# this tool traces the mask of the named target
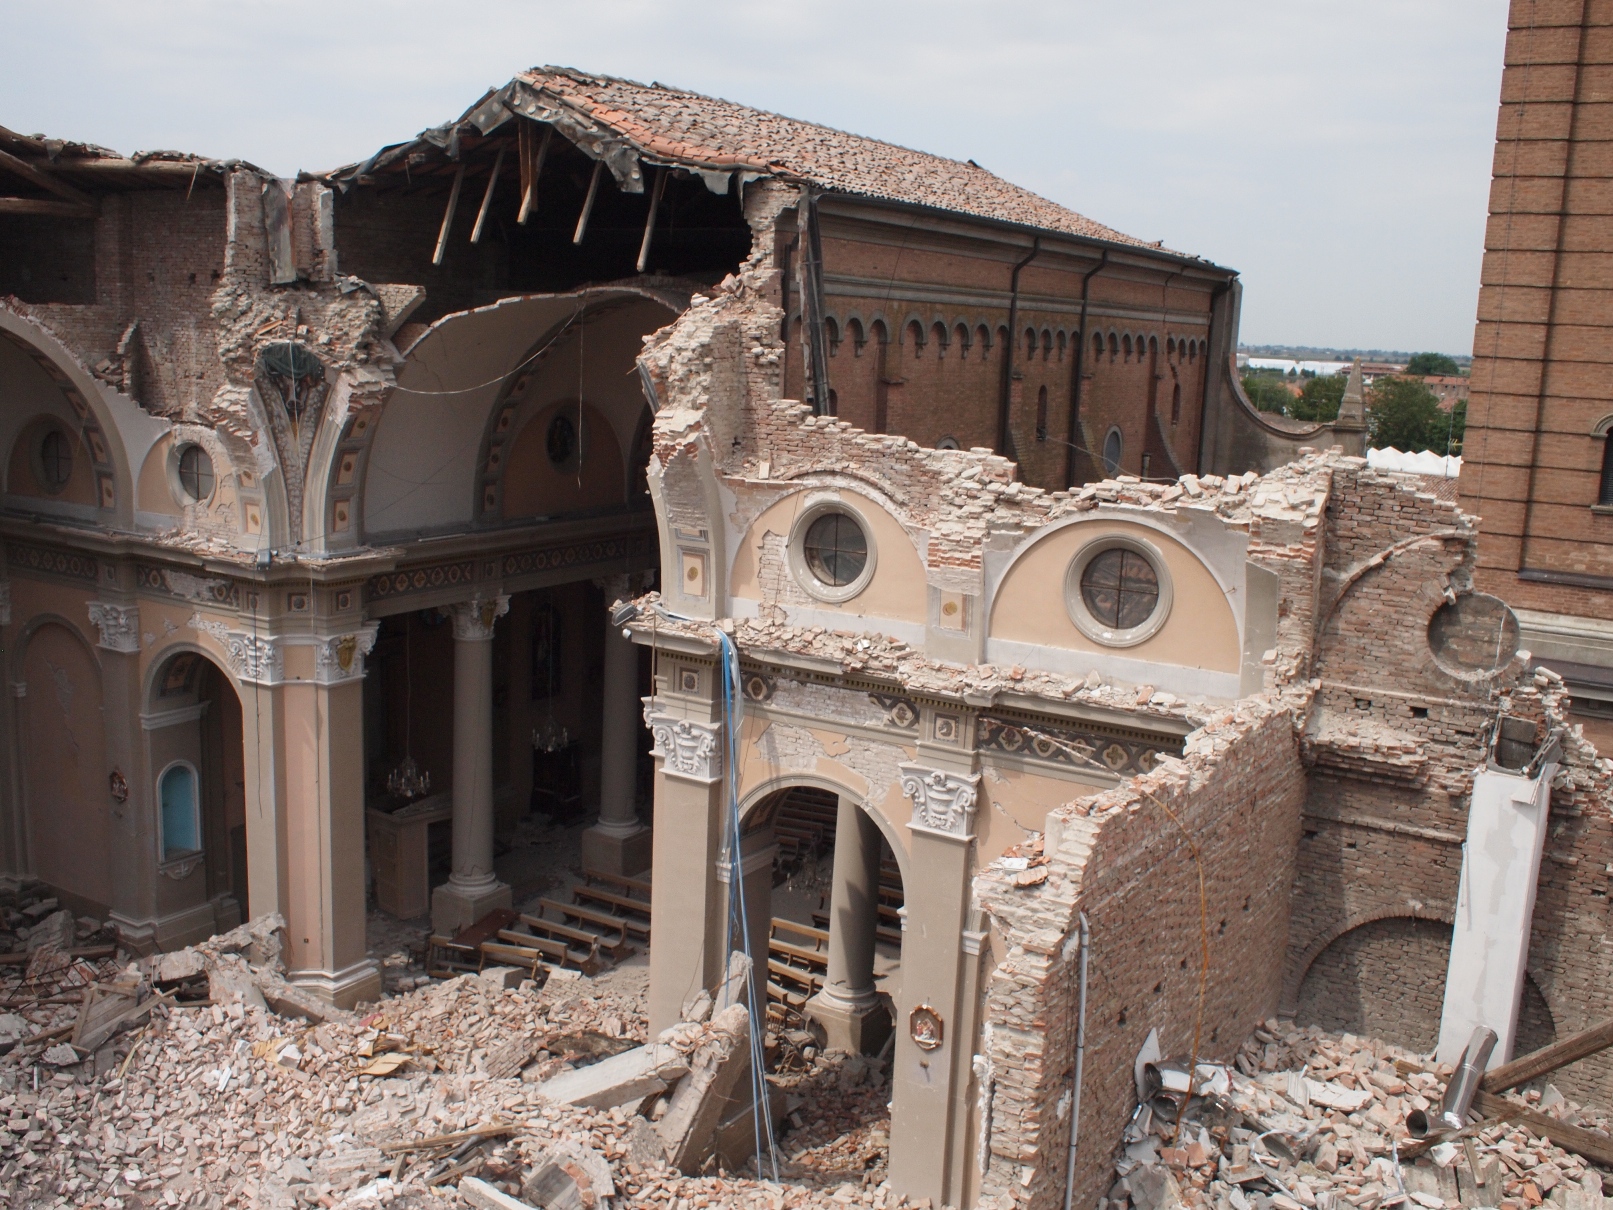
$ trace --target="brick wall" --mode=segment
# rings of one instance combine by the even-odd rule
[[[1478,315],[1461,491],[1464,508],[1483,517],[1478,582],[1517,606],[1550,612],[1604,618],[1613,607],[1613,515],[1594,513],[1604,443],[1591,430],[1613,411],[1613,271],[1608,266],[1610,166],[1605,152],[1609,121],[1595,83],[1613,64],[1613,7],[1601,0],[1513,0],[1509,23]],[[1599,591],[1524,582],[1515,577],[1520,567],[1603,578]]]
[[[1062,1203],[1077,1018],[1077,923],[1083,910],[1091,921],[1086,1052],[1075,1205],[1092,1205],[1112,1180],[1113,1148],[1134,1103],[1133,1060],[1151,1030],[1157,1029],[1164,1054],[1187,1055],[1198,1027],[1201,1056],[1229,1057],[1256,1022],[1276,1009],[1289,903],[1288,888],[1305,782],[1288,705],[1256,697],[1194,735],[1185,757],[1112,792],[1059,809],[1050,828],[1051,875],[1039,888],[1017,889],[1010,874],[989,870],[977,878],[977,896],[992,920],[992,954],[1000,957],[987,985],[985,1053],[990,1056],[990,1163],[982,1179],[983,1196],[999,1206],[1051,1207]],[[1198,1023],[1202,944],[1199,865],[1203,868],[1209,965],[1202,1024]]]

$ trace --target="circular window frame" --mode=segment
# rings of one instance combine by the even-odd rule
[[[872,528],[865,513],[839,496],[824,496],[811,499],[794,520],[788,541],[788,560],[791,573],[798,587],[815,599],[826,603],[839,604],[852,600],[863,592],[871,581],[876,568],[878,551]],[[831,513],[841,513],[853,520],[863,534],[867,548],[867,558],[863,568],[857,577],[844,586],[832,586],[819,579],[811,570],[804,549],[806,534],[814,522]]]
[[[30,470],[38,487],[46,498],[57,498],[65,494],[71,485],[74,472],[78,469],[77,462],[79,452],[70,430],[52,417],[39,425],[30,441]],[[53,434],[58,436],[67,444],[68,462],[68,476],[59,483],[54,484],[46,472],[44,457],[45,444]]]
[[[213,500],[218,491],[220,478],[212,452],[202,442],[191,440],[180,440],[171,444],[166,461],[167,480],[170,491],[176,502],[182,507],[204,506]],[[208,460],[213,480],[212,490],[204,497],[193,497],[184,485],[180,472],[180,462],[185,451],[193,447],[198,449]]]
[[[1136,646],[1155,636],[1169,619],[1174,599],[1172,579],[1162,553],[1154,544],[1136,536],[1110,533],[1092,538],[1079,549],[1067,569],[1064,585],[1066,611],[1071,621],[1084,636],[1106,647],[1125,648]],[[1087,607],[1081,589],[1081,579],[1090,563],[1100,555],[1116,549],[1132,552],[1147,560],[1154,571],[1159,585],[1159,593],[1155,608],[1147,620],[1138,626],[1121,630],[1111,629],[1095,618]]]

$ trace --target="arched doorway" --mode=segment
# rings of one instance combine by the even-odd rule
[[[226,674],[198,650],[177,650],[158,665],[149,686],[143,724],[153,807],[150,817],[158,873],[155,908],[164,945],[178,944],[175,929],[187,934],[203,928],[214,931],[232,928],[246,917],[249,901],[242,704]]]
[[[894,1022],[901,1004],[905,855],[894,850],[883,820],[853,796],[824,784],[792,784],[765,788],[742,814],[741,854],[748,933],[759,972],[757,1004],[766,1003],[769,1065],[797,1109],[775,1125],[797,1163],[825,1177],[883,1175],[888,1163]]]
[[[25,849],[31,874],[68,898],[76,911],[104,914],[113,903],[114,802],[109,792],[100,665],[84,638],[66,622],[45,619],[25,634],[21,665],[22,692],[18,721],[24,806]]]

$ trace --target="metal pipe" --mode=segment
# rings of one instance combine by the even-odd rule
[[[656,182],[653,189],[640,248],[636,264],[637,272],[644,273],[647,263],[657,212],[662,196],[668,172],[664,166],[657,170]]]
[[[1109,257],[1109,248],[1103,248],[1097,264],[1083,276],[1082,282],[1079,332],[1071,393],[1069,428],[1066,445],[1066,486],[1074,486],[1076,459],[1078,452],[1079,423],[1084,381],[1084,369],[1087,341],[1087,324],[1090,280],[1106,267]]]
[[[1017,324],[1020,272],[1039,255],[1041,250],[1041,238],[1038,234],[1033,239],[1032,249],[1023,259],[1015,264],[1011,276],[1011,293],[1008,320],[1008,342],[1005,351],[1004,366],[1000,396],[997,452],[1007,457],[1011,436],[1011,418],[1010,414],[1014,361],[1018,335]]]
[[[1414,1137],[1423,1138],[1431,1134],[1462,1130],[1467,1124],[1467,1116],[1497,1040],[1496,1033],[1483,1025],[1475,1028],[1448,1082],[1437,1114],[1431,1119],[1422,1110],[1413,1110],[1406,1118],[1408,1130]]]
[[[575,231],[573,239],[574,245],[580,245],[583,239],[594,202],[604,165],[603,160],[596,160],[588,189]]]
[[[465,166],[462,162],[456,170],[443,220],[432,259],[432,265],[442,265],[446,244],[463,183],[465,172]]]
[[[479,243],[499,175],[505,155],[505,147],[500,147],[497,154],[469,241],[474,244]]]
[[[1080,947],[1078,985],[1078,1019],[1075,1068],[1073,1078],[1070,1132],[1064,1210],[1071,1210],[1074,1190],[1076,1155],[1079,1133],[1084,1057],[1086,1043],[1085,1032],[1088,980],[1088,963],[1090,944],[1090,928],[1088,918],[1083,911],[1080,915],[1079,943]]]

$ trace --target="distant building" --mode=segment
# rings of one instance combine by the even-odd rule
[[[1449,411],[1457,401],[1467,402],[1469,396],[1470,378],[1463,376],[1421,376],[1420,381],[1432,391],[1438,399],[1442,410]]]

